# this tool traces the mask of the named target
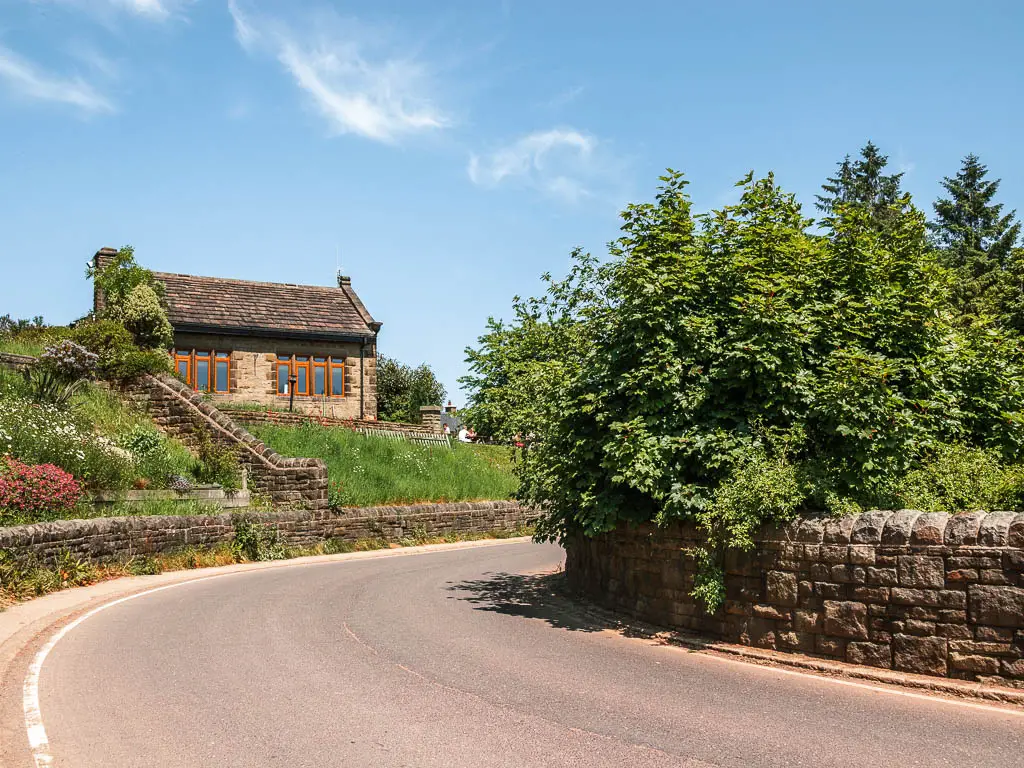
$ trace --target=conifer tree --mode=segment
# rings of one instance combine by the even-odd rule
[[[888,157],[881,152],[870,140],[860,151],[860,157],[852,161],[848,154],[839,164],[836,175],[827,179],[827,183],[821,186],[825,194],[817,195],[817,208],[832,217],[838,204],[853,205],[865,208],[870,215],[870,219],[880,229],[890,222],[895,206],[902,207],[908,202],[900,187],[902,173],[887,175],[883,173],[888,163]]]
[[[957,278],[954,298],[960,310],[966,314],[976,315],[987,309],[1000,311],[992,302],[997,302],[1001,284],[1008,277],[1007,270],[1013,271],[1014,251],[1022,225],[1015,220],[1015,210],[1003,214],[1003,204],[994,202],[1001,180],[985,180],[988,170],[975,154],[968,154],[955,177],[946,177],[941,184],[950,196],[938,199],[933,205],[937,219],[929,224],[934,244],[941,252],[947,265],[956,271]]]

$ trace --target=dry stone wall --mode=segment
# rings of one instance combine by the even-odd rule
[[[436,536],[504,531],[511,532],[535,522],[536,514],[514,502],[500,501],[373,507],[347,510],[343,513],[322,513],[306,510],[279,511],[267,513],[227,513],[205,516],[147,516],[69,520],[0,528],[0,550],[6,550],[17,556],[32,556],[44,562],[50,562],[67,550],[75,556],[98,561],[179,550],[186,547],[206,547],[231,541],[234,535],[234,522],[242,517],[275,527],[288,546],[308,546],[330,539],[350,541],[372,538],[396,541],[421,535]]]
[[[569,584],[606,606],[666,627],[700,632],[747,645],[821,656],[869,666],[1024,687],[1024,514],[974,512],[954,515],[906,511],[874,512],[837,519],[802,519],[784,527],[763,529],[752,553],[731,552],[726,561],[726,603],[711,617],[690,597],[696,571],[695,559],[685,552],[703,541],[692,525],[626,527],[592,538],[574,534],[566,542]]]
[[[176,378],[167,375],[147,376],[126,385],[125,393],[148,411],[158,427],[192,447],[196,445],[200,432],[205,431],[217,442],[240,450],[240,461],[246,468],[252,488],[269,498],[276,505],[322,510],[328,507],[328,477],[326,465],[319,459],[282,457],[252,435]]]
[[[239,409],[234,409],[227,405],[222,405],[221,410],[226,412],[234,419],[245,424],[269,424],[285,426],[300,426],[306,424],[343,427],[354,430],[363,429],[386,430],[415,434],[435,434],[435,430],[428,426],[376,420],[339,419],[304,413]]]

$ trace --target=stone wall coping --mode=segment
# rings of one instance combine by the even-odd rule
[[[20,368],[31,365],[36,361],[35,357],[28,355],[24,355],[0,352],[0,365],[15,368]]]
[[[835,518],[823,516],[802,516],[784,525],[763,527],[759,538],[764,541],[776,541],[814,544],[904,546],[971,546],[1024,548],[1024,512],[973,510],[953,514],[942,512],[927,512],[907,510],[870,510],[857,515]]]

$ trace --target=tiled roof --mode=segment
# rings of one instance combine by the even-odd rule
[[[165,285],[170,323],[177,329],[215,328],[225,330],[291,332],[311,337],[322,336],[329,338],[341,335],[373,336],[379,328],[352,288],[348,278],[342,278],[340,287],[311,286],[250,281],[155,272],[155,277]]]

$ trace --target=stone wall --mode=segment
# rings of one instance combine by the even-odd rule
[[[25,368],[33,364],[37,359],[31,356],[8,353],[0,353],[0,366],[11,368],[17,370]]]
[[[206,431],[216,442],[239,449],[241,462],[247,470],[251,487],[278,505],[323,510],[327,508],[328,475],[325,463],[318,459],[282,457],[257,439],[226,415],[174,377],[167,375],[143,377],[125,387],[124,393],[147,410],[159,428],[182,441],[191,448],[195,448],[200,431]]]
[[[300,426],[304,424],[315,424],[325,426],[341,427],[354,430],[363,429],[386,430],[409,433],[434,434],[434,430],[429,426],[374,420],[338,419],[303,413],[241,409],[235,409],[218,403],[221,410],[228,413],[233,419],[244,424],[270,424],[286,426]]]
[[[357,342],[340,342],[326,343],[270,338],[176,332],[174,342],[176,351],[185,353],[195,350],[211,350],[230,351],[229,393],[208,393],[215,402],[240,402],[257,403],[280,408],[289,406],[290,396],[277,394],[277,354],[333,357],[345,361],[345,397],[299,396],[294,397],[294,410],[341,419],[374,419],[377,413],[375,344],[371,341],[365,348],[365,358],[360,357],[361,345]]]
[[[667,627],[701,632],[741,644],[828,657],[864,665],[1024,687],[1024,515],[1010,512],[947,514],[902,511],[874,512],[838,519],[801,519],[783,528],[762,530],[754,553],[730,553],[726,563],[726,603],[710,617],[690,597],[696,571],[694,559],[684,551],[702,543],[696,529],[687,525],[625,527],[594,538],[574,534],[566,542],[569,584],[607,607]]]
[[[347,510],[342,514],[294,510],[259,514],[245,513],[226,513],[208,516],[148,516],[68,520],[0,528],[0,550],[10,551],[16,556],[33,556],[47,563],[67,550],[77,557],[101,561],[176,550],[186,547],[204,547],[232,541],[235,521],[240,518],[251,519],[276,527],[285,543],[291,546],[312,545],[332,538],[350,541],[373,538],[395,541],[420,535],[436,536],[504,531],[511,532],[535,521],[536,515],[513,501],[413,505],[404,507],[375,507]]]

